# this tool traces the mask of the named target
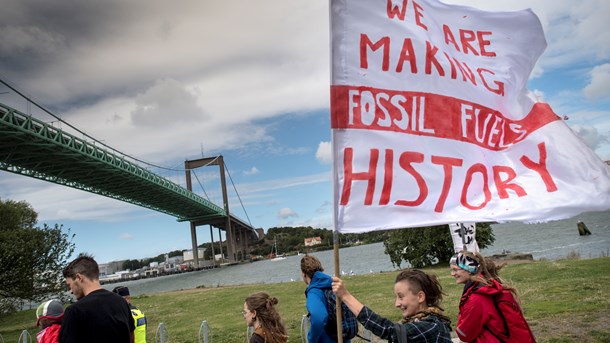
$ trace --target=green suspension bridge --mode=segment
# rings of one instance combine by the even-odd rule
[[[252,225],[231,214],[229,209],[224,178],[224,164],[222,156],[185,162],[187,189],[138,165],[131,158],[100,143],[80,138],[8,106],[0,102],[0,170],[35,178],[116,199],[167,214],[182,222],[190,222],[195,263],[199,266],[195,228],[200,225],[209,225],[225,231],[226,235],[228,257],[230,262],[244,259],[249,241],[258,237]],[[190,173],[193,168],[210,165],[219,164],[223,191],[224,207],[219,206],[191,191]]]

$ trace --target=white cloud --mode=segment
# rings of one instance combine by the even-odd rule
[[[587,98],[593,100],[602,98],[607,99],[610,94],[610,64],[603,64],[595,67],[591,70],[590,74],[591,80],[589,84],[583,89],[583,92]]]
[[[327,164],[331,164],[332,162],[332,152],[331,143],[329,142],[322,141],[321,143],[320,141],[318,148],[316,152],[316,158],[322,163]]]
[[[328,19],[328,6],[320,2],[289,1],[280,3],[270,0],[217,3],[186,1],[179,6],[163,3],[148,4],[144,6],[113,0],[100,4],[73,3],[59,0],[52,6],[38,6],[37,1],[26,0],[4,6],[1,15],[0,68],[9,80],[80,129],[109,145],[144,160],[160,164],[179,150],[182,156],[198,155],[202,143],[208,151],[239,149],[256,143],[272,141],[267,128],[259,122],[286,113],[299,113],[328,107]],[[278,151],[283,154],[308,153],[306,148]],[[68,13],[80,13],[79,17],[64,18]]]
[[[332,210],[332,203],[329,201],[325,201],[314,211],[318,214],[329,214]]]
[[[289,208],[282,208],[279,210],[278,217],[282,219],[295,218],[299,216],[298,214],[291,209]]]
[[[242,173],[247,176],[252,175],[258,174],[259,172],[259,170],[254,166],[249,170],[247,170]]]
[[[610,142],[610,133],[603,134],[598,132],[598,131],[595,127],[589,126],[576,125],[572,127],[573,130],[585,143],[588,146],[593,150],[597,149],[600,145],[605,144]]]
[[[273,190],[283,189],[314,184],[332,181],[330,171],[327,172],[295,177],[278,179],[259,182],[247,183],[241,183],[236,186],[240,194],[247,194],[261,192],[267,192]]]
[[[69,220],[97,220],[105,222],[113,222],[122,220],[128,217],[132,217],[138,213],[147,212],[140,207],[117,200],[56,184],[19,175],[2,172],[0,179],[0,197],[11,199],[18,201],[25,200],[38,212],[39,223],[45,223],[49,224],[60,221]],[[150,211],[156,215],[164,215]]]
[[[120,239],[123,240],[133,240],[134,237],[130,234],[128,233],[124,233],[120,235]]]
[[[206,117],[208,117],[197,103],[197,96],[185,89],[184,85],[177,81],[172,79],[161,79],[155,81],[154,85],[143,93],[138,95],[135,100],[136,107],[131,113],[132,125],[146,128],[160,126],[165,129],[180,124],[205,121]]]

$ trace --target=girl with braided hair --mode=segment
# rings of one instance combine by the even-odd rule
[[[450,264],[451,275],[457,282],[465,285],[459,306],[459,312],[456,333],[462,342],[515,342],[524,343],[535,342],[535,339],[517,301],[518,297],[514,288],[502,282],[497,272],[507,264],[496,265],[490,258],[485,258],[477,252],[462,251],[451,259]]]
[[[267,292],[259,292],[248,296],[245,300],[244,307],[242,313],[247,325],[254,328],[254,332],[248,343],[286,343],[288,339],[286,329],[276,307],[278,300],[276,297],[271,297]]]

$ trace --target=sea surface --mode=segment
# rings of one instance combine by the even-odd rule
[[[531,253],[535,260],[564,258],[571,254],[579,254],[581,258],[592,258],[610,255],[610,211],[586,213],[570,219],[540,224],[524,224],[520,223],[494,224],[492,226],[496,241],[492,246],[481,251],[483,255],[492,255],[505,251]],[[213,269],[120,283],[129,287],[132,295],[149,294],[201,287],[216,287],[221,286],[259,283],[302,282],[300,278],[300,256],[294,255],[278,261],[265,260]],[[388,255],[384,254],[383,243],[376,243],[339,249],[340,266],[341,274],[363,274],[397,270],[390,261]],[[329,250],[312,254],[320,259],[329,274],[334,274],[334,262],[333,251]],[[588,236],[579,236],[577,228],[578,221],[583,221],[592,233]],[[119,284],[106,284],[103,288],[110,289]]]

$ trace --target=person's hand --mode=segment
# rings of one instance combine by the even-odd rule
[[[351,311],[357,316],[359,315],[364,305],[353,296],[349,292],[341,279],[337,277],[332,277],[332,290],[341,301],[346,304]]]
[[[332,289],[336,296],[340,298],[341,300],[346,294],[350,294],[349,293],[343,282],[340,278],[336,277],[332,277],[333,282],[332,283]]]

